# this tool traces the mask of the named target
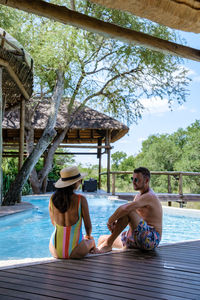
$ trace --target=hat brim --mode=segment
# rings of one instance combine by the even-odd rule
[[[61,178],[54,184],[56,188],[62,188],[72,185],[82,179],[88,174],[85,173],[81,173],[79,177],[75,179],[66,181],[63,181]]]

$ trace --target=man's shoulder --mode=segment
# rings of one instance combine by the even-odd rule
[[[150,196],[155,199],[159,199],[158,198],[157,194],[152,190],[154,189],[150,189],[149,192],[149,196]]]

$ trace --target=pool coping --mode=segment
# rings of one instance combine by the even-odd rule
[[[0,260],[0,271],[3,270],[12,268],[16,268],[21,267],[34,265],[41,264],[51,263],[56,262],[59,260],[64,260],[62,259],[57,259],[53,257],[44,257],[42,258],[27,258],[23,259],[7,260]],[[131,249],[119,249],[117,250],[113,250],[109,252],[105,253],[97,254],[89,254],[84,257],[86,258],[92,258],[97,256],[113,254],[113,253],[117,253],[131,251]]]
[[[14,204],[16,205],[4,206],[0,206],[0,218],[4,217],[18,213],[33,209],[34,209],[34,205],[30,204],[32,203],[26,202],[22,202],[18,203]]]
[[[15,268],[19,268],[29,266],[56,262],[59,260],[63,260],[61,259],[57,259],[53,257],[44,257],[42,258],[30,258],[10,260],[0,260],[0,271],[3,270]],[[124,252],[129,252],[133,250],[131,249],[116,249],[118,250],[113,250],[109,252],[105,253],[97,254],[90,254],[86,255],[86,258],[90,258],[91,259],[94,257],[99,256],[119,253]],[[172,245],[178,245],[192,242],[199,241],[200,241],[200,239],[195,239],[197,240],[192,240],[182,241],[174,243],[168,243],[159,245],[158,248],[164,247]]]

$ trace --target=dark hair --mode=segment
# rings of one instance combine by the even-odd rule
[[[61,213],[65,213],[69,208],[71,203],[71,196],[72,196],[74,192],[73,192],[75,188],[75,184],[62,188],[57,188],[54,194],[53,193],[52,201],[54,205]]]
[[[134,169],[134,173],[143,173],[141,174],[145,177],[148,177],[150,180],[150,172],[147,168],[143,167],[139,167],[139,168]]]

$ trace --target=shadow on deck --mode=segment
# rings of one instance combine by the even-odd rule
[[[162,246],[155,251],[149,252],[142,252],[135,250],[90,257],[80,260],[58,260],[51,263],[13,268],[0,271],[0,300],[27,299],[35,299],[39,300],[50,299],[70,299],[74,300],[85,299],[143,299],[141,300],[150,299],[200,299],[200,241],[193,241],[184,243]]]

